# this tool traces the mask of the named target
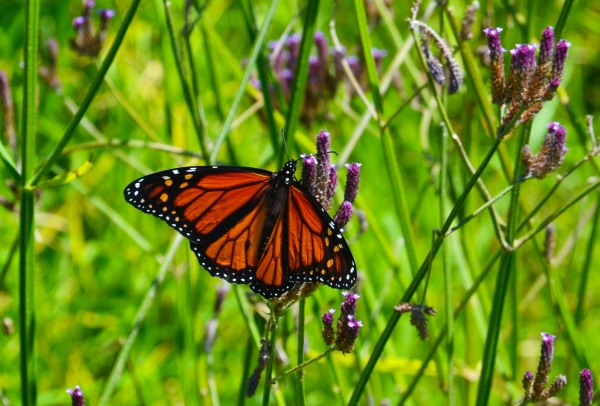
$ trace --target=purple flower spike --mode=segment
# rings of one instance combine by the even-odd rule
[[[335,312],[334,308],[330,310],[322,315],[322,320],[323,324],[322,333],[324,340],[329,347],[335,343],[335,331],[333,327],[333,315]]]
[[[503,29],[499,27],[497,28],[487,28],[483,30],[487,37],[488,41],[488,45],[490,56],[492,60],[496,59],[501,58],[503,53],[507,50],[503,48],[500,39],[500,33]]]
[[[342,312],[345,315],[354,315],[356,311],[356,305],[357,299],[361,297],[357,294],[349,292],[348,293],[347,291],[342,293],[344,297],[344,301],[341,306]]]
[[[566,60],[568,54],[568,50],[571,45],[567,40],[561,39],[557,44],[553,62],[551,77],[552,79],[561,78],[563,73]]]
[[[353,208],[352,203],[347,201],[343,201],[334,217],[334,221],[338,227],[342,229],[349,221],[352,216],[353,212]]]
[[[359,328],[362,327],[362,322],[359,320],[355,320],[354,316],[350,315],[348,316],[347,329],[348,338],[353,342],[358,338],[359,332]]]
[[[319,163],[324,164],[324,162],[321,156],[325,155],[329,158],[330,146],[330,133],[326,131],[321,130],[317,137],[317,153],[321,159]],[[329,159],[327,159],[327,165],[329,165]]]
[[[311,193],[315,186],[316,175],[317,171],[316,169],[317,161],[314,156],[310,155],[311,156],[305,156],[301,158],[303,163],[302,168],[302,183],[308,188]]]
[[[323,32],[317,31],[314,36],[314,40],[317,47],[319,59],[325,66],[327,66],[328,60],[328,53],[329,55],[327,40]]]
[[[517,46],[517,48],[510,51],[512,56],[512,66],[515,70],[520,71],[532,71],[536,67],[535,55],[536,45],[530,44],[522,44]]]
[[[84,25],[85,21],[84,17],[80,16],[79,16],[75,18],[74,19],[72,23],[72,24],[75,29],[78,30]]]
[[[539,64],[541,65],[550,62],[552,58],[554,50],[554,34],[553,27],[550,26],[543,30],[542,35],[540,47],[539,58]]]
[[[91,0],[89,0],[85,2],[85,6],[84,7],[88,9],[92,9],[95,5],[95,1]]]
[[[531,388],[533,384],[534,379],[534,375],[531,371],[527,371],[524,375],[522,382],[525,393],[527,399],[530,395]]]
[[[344,200],[353,203],[357,196],[360,177],[360,168],[362,164],[358,163],[353,163],[349,164],[346,164],[347,172],[347,182],[346,184]]]
[[[333,324],[333,314],[335,313],[335,309],[331,308],[328,312],[325,312],[322,316],[322,321],[324,326],[329,326],[330,328]]]
[[[554,349],[554,343],[556,336],[546,333],[542,333],[542,344],[541,359],[546,363],[552,363],[553,359]],[[556,125],[561,126],[555,122],[549,125],[549,130],[551,126]]]
[[[115,11],[111,9],[99,9],[98,12],[100,16],[103,21],[107,21],[114,17],[115,15]]]
[[[579,398],[580,402],[580,406],[591,406],[593,398],[593,377],[591,371],[588,369],[583,369],[580,373],[580,393]]]
[[[72,406],[83,406],[86,404],[85,403],[82,390],[81,390],[79,385],[78,384],[74,390],[70,388],[65,391],[71,395],[72,402]]]
[[[299,45],[301,41],[301,37],[302,38],[300,34],[293,34],[288,37],[286,43],[287,44],[289,48],[290,56],[289,62],[291,67],[294,67],[296,63],[299,53]]]
[[[331,164],[330,167],[329,176],[329,180],[327,192],[327,198],[328,200],[332,200],[337,186],[338,180],[337,169],[336,171],[335,165]]]
[[[380,69],[381,65],[381,61],[387,56],[388,52],[387,50],[383,49],[372,48],[372,55],[375,61],[376,66],[378,70]]]

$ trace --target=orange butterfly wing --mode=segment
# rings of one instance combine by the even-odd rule
[[[201,265],[212,275],[234,283],[248,283],[252,281],[259,258],[259,252],[266,214],[266,208],[263,203],[265,193],[268,189],[272,172],[250,168],[227,167],[187,167],[155,173],[132,182],[124,191],[126,200],[137,208],[161,219],[190,240],[191,249],[197,256]]]
[[[326,284],[331,287],[339,289],[349,289],[353,287],[356,281],[356,267],[353,257],[345,240],[340,230],[328,214],[308,191],[300,184],[296,182],[290,187],[286,223],[288,255],[288,279],[297,282],[316,282]]]

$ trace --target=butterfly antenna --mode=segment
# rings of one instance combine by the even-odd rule
[[[286,153],[287,159],[289,162],[290,158],[289,152],[288,150],[285,136],[284,131],[282,128],[281,133],[281,134],[285,151]]]

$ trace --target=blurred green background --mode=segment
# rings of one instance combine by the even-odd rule
[[[142,2],[106,77],[110,83],[101,86],[67,148],[84,144],[84,148],[62,155],[57,164],[63,171],[77,168],[92,156],[93,167],[87,174],[69,184],[40,191],[36,204],[35,293],[38,404],[45,405],[70,404],[65,389],[80,384],[89,404],[96,404],[140,305],[158,271],[175,232],[161,222],[133,209],[122,197],[123,188],[132,180],[153,171],[204,162],[144,145],[90,149],[88,143],[110,139],[156,142],[199,153],[199,147],[174,61],[161,0]],[[362,162],[360,192],[355,207],[363,211],[370,227],[358,239],[359,224],[355,217],[344,230],[363,278],[357,316],[364,323],[355,354],[336,353],[305,370],[307,404],[316,405],[347,401],[377,339],[415,272],[407,259],[406,238],[411,238],[420,264],[431,246],[432,229],[441,227],[439,196],[441,119],[430,91],[424,90],[389,125],[405,190],[413,236],[402,235],[387,172],[377,123],[360,124],[367,108],[342,82],[335,97],[326,101],[326,114],[297,129],[292,157],[314,152],[315,135],[322,129],[329,131],[338,162]],[[144,322],[110,404],[241,404],[246,359],[254,369],[257,355],[233,289],[226,294],[212,354],[204,352],[205,325],[213,316],[216,289],[225,283],[203,271],[183,241]],[[563,296],[571,313],[582,302],[583,314],[576,327],[590,366],[576,362],[536,247],[544,247],[543,232],[519,250],[516,280],[518,299],[515,312],[505,311],[492,404],[519,397],[521,374],[537,367],[541,331],[558,335],[553,375],[565,374],[570,383],[561,397],[576,403],[578,371],[585,367],[600,373],[600,327],[597,267],[591,266],[585,297],[577,295],[587,254],[592,249],[591,264],[599,261],[598,240],[590,242],[594,221],[599,215],[600,191],[593,191],[556,220],[556,248],[552,265],[563,284]],[[569,152],[559,173],[573,166],[592,146],[585,134],[585,115],[597,113],[600,93],[600,3],[592,1],[574,2],[561,36],[572,43],[559,98],[547,104],[533,122],[531,146],[537,152],[549,121],[558,121],[567,127]],[[219,134],[237,91],[252,45],[239,1],[210,1],[189,37],[209,139]],[[40,82],[36,154],[38,163],[53,151],[98,69],[97,61],[69,50],[69,39],[74,37],[73,18],[82,12],[80,1],[42,1],[40,12],[40,66],[49,64],[45,43],[54,37],[60,46],[57,73],[62,85],[59,93]],[[391,81],[383,99],[387,118],[427,80],[414,49],[408,44],[409,1],[393,1],[384,19],[373,16],[370,26],[372,45],[388,52],[382,63],[381,77]],[[0,209],[0,317],[15,328],[0,335],[0,389],[11,405],[20,403],[18,316],[18,256],[13,249],[19,230],[18,206]],[[477,13],[469,46],[474,51],[487,42],[481,28],[503,26],[502,43],[509,50],[519,43],[538,43],[542,29],[557,22],[563,3],[559,1],[483,1]],[[495,280],[493,271],[457,320],[454,351],[458,404],[473,404]],[[375,370],[361,402],[379,405],[385,398],[396,404],[416,373],[432,343],[422,342],[403,316]],[[261,107],[262,93],[248,85],[218,162],[277,170],[283,151],[274,148],[263,116],[251,108]],[[487,211],[447,239],[455,305],[500,248]],[[19,132],[22,107],[25,15],[24,2],[0,0],[0,69],[5,71],[11,84]],[[448,115],[476,168],[494,140],[487,133],[468,77],[458,94],[444,96]],[[323,286],[307,303],[307,357],[311,357],[327,349],[320,335],[320,314],[342,302],[341,293]],[[537,224],[585,187],[589,178],[600,176],[600,162],[597,157],[570,176],[532,221]],[[411,405],[444,403],[444,346],[409,399]],[[289,26],[292,32],[301,32],[304,2],[281,0],[266,39],[278,40]],[[335,17],[338,37],[352,55],[361,53],[353,2],[339,2]],[[442,264],[440,255],[433,261],[426,303],[440,312],[429,320],[434,338],[445,321]],[[292,308],[281,320],[280,351],[292,360],[275,364],[277,374],[295,365],[295,312]],[[527,214],[557,181],[555,175],[522,184],[521,207]],[[454,202],[470,177],[451,143],[449,197]],[[130,3],[98,0],[95,7],[115,9],[102,55],[107,52]],[[482,177],[493,196],[509,185],[496,158]],[[433,10],[427,23],[456,45],[447,21],[441,22],[441,12],[426,1],[420,8]],[[331,2],[320,3],[317,28],[325,33],[330,43]],[[278,385],[279,398],[292,405],[294,397],[293,376]],[[184,2],[170,2],[177,35],[184,23]],[[511,169],[518,154],[516,136],[502,144]],[[466,217],[483,203],[478,193],[473,192],[458,218]],[[265,306],[251,296],[252,315],[261,329]],[[252,1],[259,28],[271,2]],[[9,184],[0,181],[0,193],[9,203],[18,202]],[[459,19],[471,2],[449,1]],[[505,219],[509,200],[506,196],[495,205]],[[477,59],[477,68],[488,84],[488,69]],[[249,405],[260,404],[262,385],[257,396],[246,400]],[[517,348],[508,345],[517,325]],[[283,115],[276,115],[278,129],[285,128]],[[9,179],[7,168],[0,166],[0,179]],[[334,208],[343,200],[340,188]],[[509,366],[516,359],[515,375]],[[422,300],[422,289],[413,300]]]

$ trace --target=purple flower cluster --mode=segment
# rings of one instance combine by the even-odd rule
[[[84,406],[85,404],[83,393],[83,391],[81,390],[79,385],[77,385],[74,390],[70,388],[65,391],[70,394],[72,402],[72,406]]]
[[[333,324],[333,315],[336,311],[332,309],[322,315],[322,319],[323,327],[322,331],[324,340],[328,346],[336,345],[337,350],[348,353],[354,350],[356,340],[358,337],[360,328],[362,327],[362,322],[355,317],[356,311],[356,304],[357,300],[360,296],[358,294],[349,292],[343,292],[344,300],[341,305],[341,313],[338,319],[336,331],[334,333]]]
[[[580,402],[580,406],[591,406],[593,401],[593,377],[591,371],[588,369],[583,369],[580,373],[580,393],[579,398]]]
[[[529,146],[525,145],[523,149],[521,159],[523,167],[523,173],[522,178],[523,180],[529,177],[543,178],[557,169],[561,165],[568,150],[566,146],[566,136],[567,132],[565,127],[556,122],[553,122],[548,125],[548,131],[545,137],[540,151],[537,155],[533,155]]]
[[[326,210],[330,209],[332,204],[334,195],[338,180],[338,175],[335,165],[332,165],[330,159],[330,137],[329,133],[325,131],[321,131],[317,137],[317,152],[316,157],[311,155],[302,157],[302,182],[313,195]],[[342,228],[347,224],[351,217],[353,212],[353,208],[352,204],[357,197],[360,178],[360,163],[346,164],[347,172],[347,179],[343,201],[334,217],[334,221],[338,227]]]
[[[516,124],[522,123],[532,120],[543,107],[544,102],[552,100],[561,81],[570,45],[567,41],[562,39],[555,45],[555,39],[552,27],[548,27],[542,31],[538,57],[536,61],[536,52],[537,46],[532,44],[518,44],[515,49],[511,50],[511,66],[509,75],[506,82],[504,76],[504,67],[503,54],[505,50],[502,46],[499,35],[502,30],[501,28],[488,28],[483,30],[487,37],[490,58],[492,102],[499,105],[506,105],[505,113],[502,119],[502,123],[498,131],[499,136],[504,136],[510,132]]]
[[[364,62],[356,56],[346,56],[346,50],[330,48],[324,33],[317,31],[314,36],[314,42],[318,54],[309,56],[309,69],[303,104],[300,112],[302,122],[309,124],[318,116],[324,116],[326,112],[325,101],[334,97],[338,87],[344,76],[342,61],[345,56],[354,75],[364,90],[368,85]],[[279,41],[272,41],[268,45],[271,52],[269,57],[277,83],[285,100],[289,100],[300,50],[301,35],[296,33],[288,36]],[[373,48],[373,55],[379,69],[382,59],[386,56],[387,51]],[[263,85],[257,78],[252,78],[251,83],[257,88],[261,89]],[[277,108],[279,108],[277,97],[272,97]],[[349,86],[350,94],[355,95],[353,88]],[[275,89],[270,87],[269,91],[275,95]]]
[[[81,56],[98,56],[106,38],[108,25],[109,21],[115,16],[114,10],[108,9],[99,9],[98,12],[100,19],[100,27],[96,32],[92,20],[92,11],[95,5],[94,0],[88,0],[84,2],[84,9],[82,15],[74,18],[72,24],[76,32],[76,37],[70,40],[70,47]]]

